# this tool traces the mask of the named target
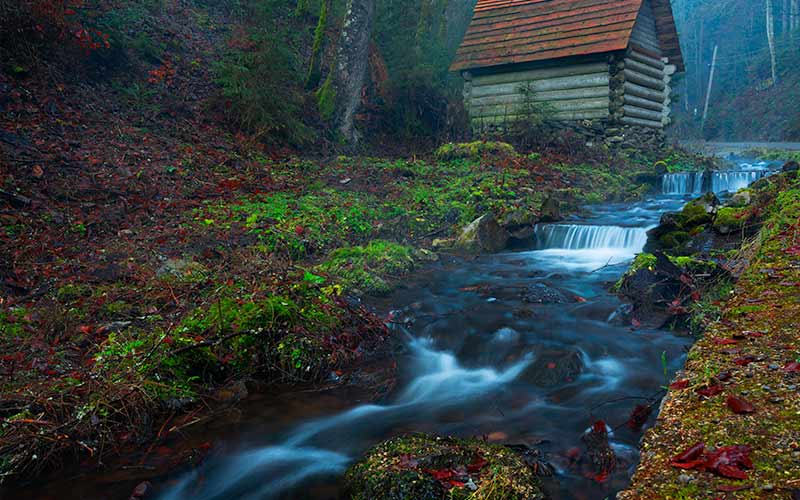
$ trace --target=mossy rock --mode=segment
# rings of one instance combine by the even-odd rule
[[[431,500],[479,498],[485,500],[506,500],[510,499],[531,500],[544,498],[534,472],[517,453],[503,446],[490,444],[475,439],[461,439],[415,434],[395,438],[380,444],[368,452],[365,458],[351,467],[346,474],[346,485],[353,500]]]
[[[712,193],[708,193],[692,201],[687,204],[680,213],[678,220],[679,226],[685,230],[711,222],[720,203],[719,199]]]
[[[494,141],[476,141],[471,143],[451,143],[445,144],[438,148],[435,154],[436,158],[444,161],[460,159],[478,159],[485,155],[512,156],[516,154],[514,147],[507,143]]]
[[[677,249],[683,246],[691,239],[691,235],[687,232],[683,231],[674,231],[661,236],[659,239],[660,244],[666,249]]]
[[[748,213],[746,209],[731,207],[723,207],[718,211],[713,224],[714,230],[720,234],[729,234],[739,230],[744,227],[748,220]]]

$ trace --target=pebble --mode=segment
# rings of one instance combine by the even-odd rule
[[[769,401],[774,404],[779,404],[783,402],[784,401],[783,398],[775,397],[777,398],[773,398]]]
[[[766,385],[762,386],[762,389],[767,392],[773,392],[772,388],[770,386]]]
[[[776,487],[772,484],[768,484],[763,487],[764,492],[765,491],[773,491],[775,488]]]
[[[680,474],[678,478],[679,482],[683,484],[687,484],[695,479],[691,476],[687,474]]]
[[[774,364],[771,364],[768,366],[770,370],[778,370],[780,367],[778,365]]]
[[[797,386],[795,385],[790,385],[786,388],[790,391],[795,391],[797,388]]]

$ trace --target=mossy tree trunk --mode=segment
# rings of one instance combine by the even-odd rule
[[[362,90],[366,79],[369,61],[369,46],[376,13],[376,0],[348,0],[343,26],[337,49],[336,60],[329,76],[319,93],[321,111],[324,117],[332,119],[336,129],[344,141],[350,144],[356,144],[359,138],[355,125],[355,116],[361,102]]]

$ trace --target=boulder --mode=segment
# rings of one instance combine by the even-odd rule
[[[508,232],[512,238],[520,240],[528,239],[532,237],[534,233],[534,227],[537,221],[535,214],[531,211],[526,209],[520,208],[507,213],[499,220],[499,224]]]
[[[752,203],[752,196],[749,190],[741,190],[734,195],[730,200],[727,205],[731,207],[741,208],[748,206]]]
[[[500,226],[495,218],[493,214],[487,214],[480,217],[468,225],[462,232],[457,241],[457,246],[462,249],[475,252],[497,252],[506,248],[510,238],[509,232],[504,228]]]
[[[553,350],[542,352],[533,364],[526,369],[521,378],[539,387],[552,387],[560,384],[572,382],[583,371],[584,365],[580,353],[574,350]]]
[[[456,240],[451,238],[437,238],[432,241],[432,249],[437,250],[451,248],[456,244]]]
[[[507,447],[474,439],[462,439],[415,434],[395,438],[380,444],[368,452],[365,457],[346,472],[345,482],[350,497],[354,500],[406,500],[440,500],[446,498],[524,499],[537,500],[544,498],[534,468],[528,465],[523,457]]]
[[[796,172],[800,171],[800,164],[796,161],[790,161],[783,165],[782,170],[784,172]]]
[[[560,202],[551,196],[544,201],[540,211],[540,222],[556,222],[562,220],[562,215],[560,211]]]

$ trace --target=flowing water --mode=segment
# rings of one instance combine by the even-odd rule
[[[341,475],[367,448],[383,440],[405,432],[418,431],[467,437],[492,436],[505,442],[535,445],[556,468],[556,477],[546,483],[553,499],[604,499],[625,487],[638,459],[637,444],[641,434],[624,427],[633,407],[659,391],[683,363],[690,340],[667,331],[634,329],[616,319],[623,303],[608,291],[608,284],[617,280],[646,242],[646,231],[657,224],[662,212],[679,209],[696,191],[695,175],[673,174],[664,179],[664,192],[640,202],[589,207],[590,215],[538,227],[529,246],[507,253],[466,260],[448,258],[407,282],[391,296],[370,305],[393,319],[392,327],[406,348],[397,358],[399,377],[396,390],[380,404],[358,402],[362,395],[344,388],[322,393],[293,393],[246,404],[241,417],[215,434],[213,450],[199,469],[156,483],[160,500],[263,499],[341,499]],[[592,423],[601,418],[614,430],[610,439],[619,459],[619,468],[606,484],[596,483],[571,466],[566,451],[581,445],[581,436]],[[736,170],[714,178],[712,185],[727,191],[761,176],[750,175],[752,165],[743,164]],[[548,370],[565,363],[583,368],[551,376]]]
[[[771,173],[776,164],[764,162],[751,163],[739,161],[734,169],[705,172],[686,172],[667,174],[662,177],[662,194],[669,195],[700,195],[709,191],[719,194],[726,193],[734,193]]]

